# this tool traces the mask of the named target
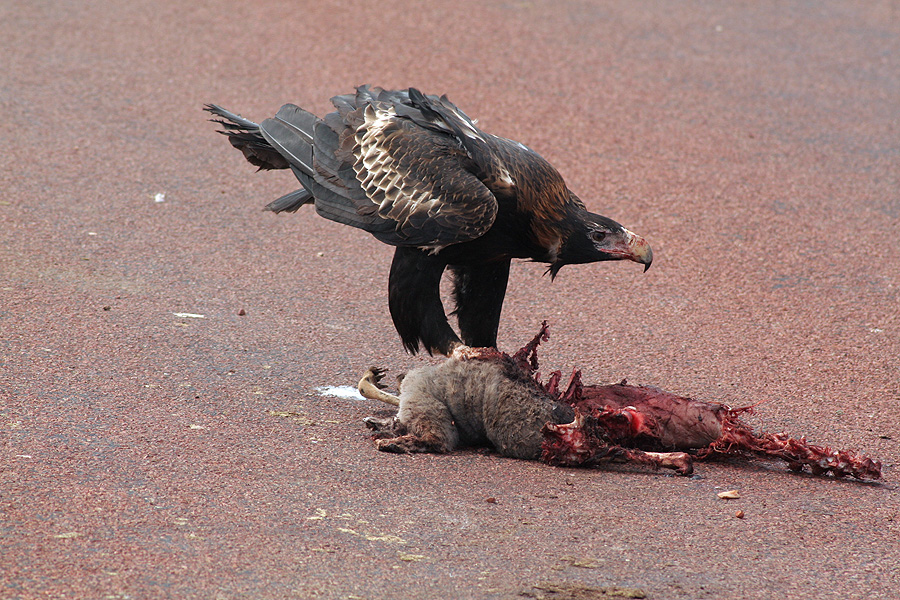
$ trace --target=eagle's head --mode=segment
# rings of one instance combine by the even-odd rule
[[[558,250],[548,270],[554,278],[564,265],[617,260],[630,260],[644,265],[645,272],[652,264],[652,250],[648,242],[640,236],[630,231],[611,219],[583,210],[578,210],[567,219],[567,235],[562,239]]]

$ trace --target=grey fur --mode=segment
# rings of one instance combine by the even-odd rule
[[[692,458],[684,452],[650,452],[618,446],[583,444],[586,439],[582,425],[583,419],[571,406],[557,402],[507,356],[493,349],[460,347],[451,358],[437,365],[417,368],[409,372],[402,381],[399,399],[377,388],[377,383],[385,373],[382,369],[370,368],[359,382],[359,390],[363,396],[400,407],[394,418],[365,418],[366,425],[377,431],[376,444],[379,450],[398,453],[421,452],[449,452],[460,446],[492,446],[502,455],[514,458],[537,460],[541,458],[545,430],[560,432],[572,437],[572,456],[557,464],[588,466],[611,461],[622,461],[672,469],[686,476],[692,472]],[[466,355],[481,356],[474,360]]]
[[[463,360],[451,358],[437,365],[422,367],[410,371],[402,381],[399,399],[399,409],[395,419],[384,421],[369,418],[366,423],[374,429],[382,429],[382,435],[396,437],[377,440],[378,449],[397,452],[448,452],[460,446],[492,446],[502,455],[516,458],[536,460],[540,458],[543,438],[541,430],[546,423],[569,423],[573,417],[572,409],[556,402],[532,380],[518,373],[514,366],[505,360]],[[370,370],[372,383],[380,377],[381,372]],[[364,390],[361,382],[361,392],[371,398]]]

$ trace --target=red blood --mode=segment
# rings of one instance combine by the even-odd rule
[[[569,404],[575,409],[576,417],[572,424],[549,425],[544,428],[543,460],[558,465],[582,465],[618,457],[628,460],[652,463],[660,459],[656,452],[685,451],[698,460],[724,456],[785,460],[792,471],[801,471],[806,468],[815,475],[851,476],[860,479],[881,479],[881,461],[849,450],[837,450],[808,443],[805,437],[793,438],[787,435],[756,432],[740,420],[740,415],[752,412],[752,407],[733,409],[725,405],[678,396],[654,387],[629,385],[624,381],[618,384],[584,386],[580,371],[574,370],[565,388],[560,390],[561,373],[557,370],[543,383],[538,372],[537,346],[548,337],[546,321],[537,336],[513,356],[514,362],[558,401]],[[638,450],[652,454],[648,457],[630,454],[626,450]],[[679,472],[689,472],[689,466],[677,465]],[[658,462],[657,466],[673,466]]]

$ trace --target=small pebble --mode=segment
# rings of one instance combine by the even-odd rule
[[[244,316],[247,314],[245,310],[242,307],[237,313],[238,316]]]
[[[494,497],[487,497],[485,501],[492,504],[496,504],[497,503],[497,499]]]
[[[745,515],[744,512],[745,511],[739,510],[735,512],[735,517],[739,519],[743,519]]]

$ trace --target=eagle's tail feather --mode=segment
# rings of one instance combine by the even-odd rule
[[[290,107],[297,108],[298,112],[302,110],[292,105],[285,105],[274,118],[265,119],[260,125],[260,132],[267,142],[273,147],[293,166],[311,177],[316,173],[313,163],[312,128],[307,132],[300,123],[295,122],[285,110]]]
[[[326,218],[378,234],[395,230],[395,223],[379,216],[363,190],[356,181],[352,163],[346,161],[340,154],[341,135],[348,126],[331,115],[324,120],[293,104],[284,104],[274,117],[265,120],[258,124],[210,103],[204,109],[219,118],[213,120],[222,126],[221,132],[228,137],[233,146],[241,150],[248,161],[262,169],[291,169],[303,187],[270,202],[264,209],[274,212],[294,212],[302,205],[314,202],[318,213]]]
[[[305,188],[301,188],[285,195],[273,201],[264,207],[263,209],[277,213],[284,212],[296,212],[302,206],[313,200],[312,195]]]
[[[243,153],[246,159],[261,170],[278,169],[286,169],[290,166],[288,162],[261,134],[259,125],[253,122],[214,104],[208,104],[204,106],[204,110],[219,118],[212,120],[224,127],[220,132],[228,137],[231,144]]]

